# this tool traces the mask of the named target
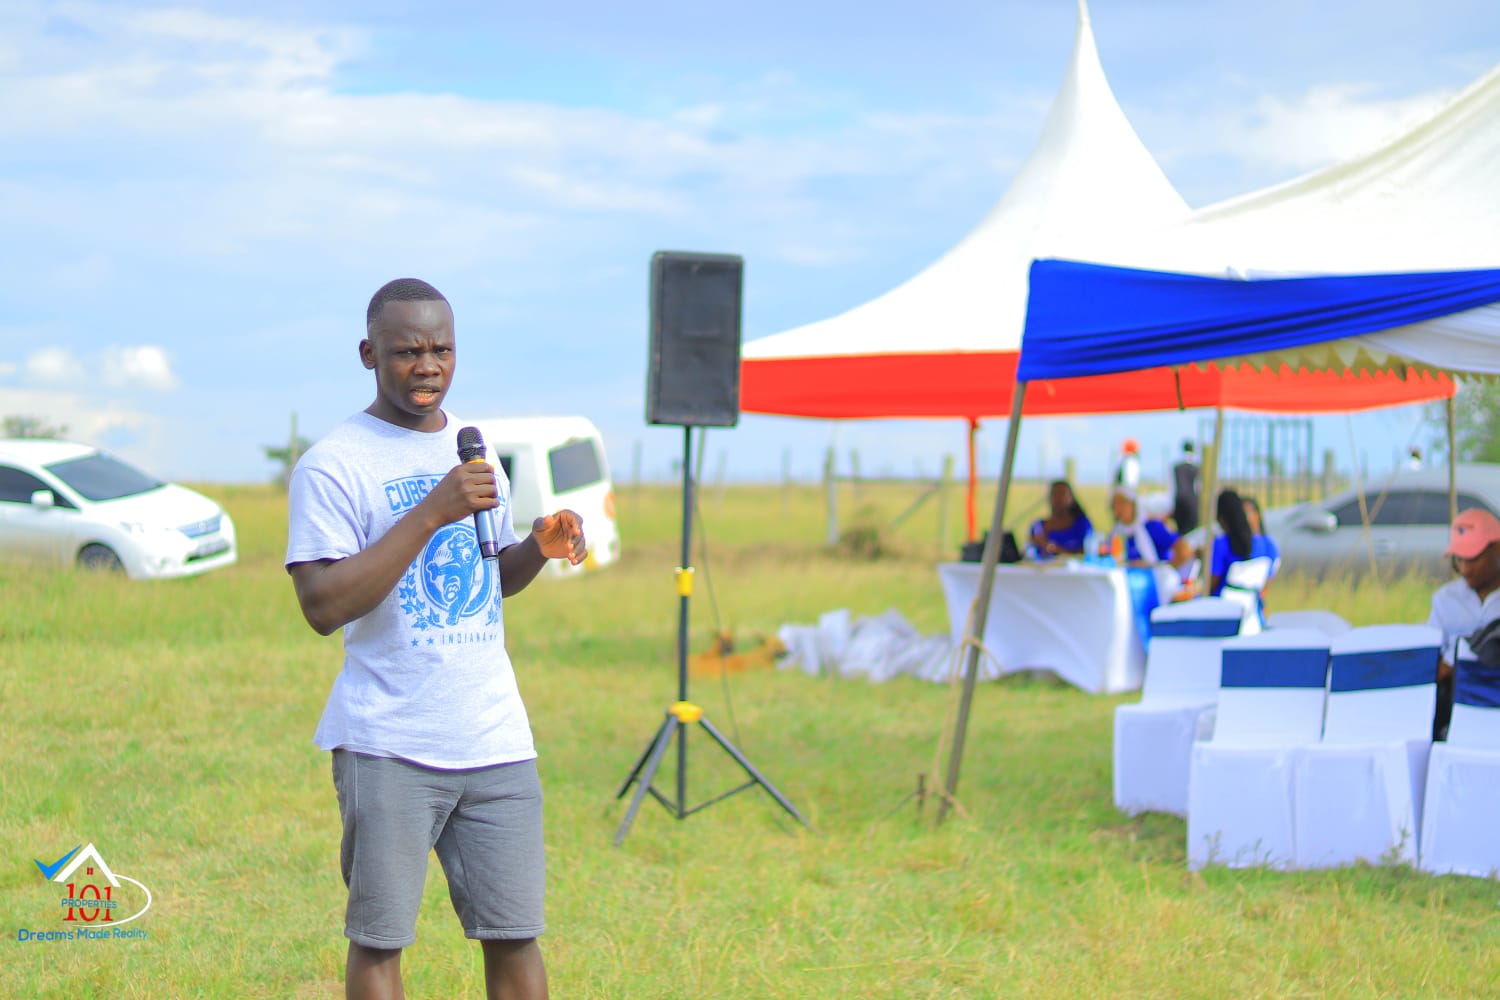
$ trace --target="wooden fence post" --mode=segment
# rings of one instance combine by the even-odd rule
[[[940,482],[937,525],[937,533],[938,551],[940,555],[946,552],[949,543],[948,524],[949,496],[949,487],[953,477],[954,457],[950,454],[945,454],[943,458]]]
[[[826,451],[823,471],[824,489],[826,501],[826,543],[830,546],[835,545],[839,538],[837,499],[837,479],[835,473],[835,451],[831,445]]]

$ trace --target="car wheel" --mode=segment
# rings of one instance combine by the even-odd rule
[[[118,574],[124,574],[124,568],[117,554],[105,545],[95,543],[87,545],[80,551],[77,561],[80,569]]]

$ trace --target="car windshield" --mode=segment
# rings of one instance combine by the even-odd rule
[[[49,464],[47,469],[85,498],[94,501],[110,500],[149,492],[165,485],[142,471],[102,453],[96,453],[75,459]]]

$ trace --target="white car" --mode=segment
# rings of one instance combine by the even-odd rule
[[[588,550],[585,562],[575,567],[562,560],[548,560],[544,572],[558,576],[573,575],[605,566],[619,559],[621,544],[615,516],[615,500],[603,439],[595,424],[581,416],[502,418],[474,421],[486,443],[490,460],[503,469],[510,483],[514,529],[518,537],[525,538],[535,518],[567,507],[581,516]]]
[[[1442,555],[1449,538],[1448,473],[1445,465],[1375,476],[1364,485],[1364,508],[1370,523],[1368,541],[1364,528],[1359,494],[1352,487],[1324,500],[1264,512],[1264,530],[1279,544],[1283,571],[1302,571],[1320,577],[1330,574],[1357,576],[1368,571],[1372,552],[1377,566],[1389,572],[1409,571],[1444,578],[1452,575],[1452,567]],[[1476,507],[1500,515],[1500,464],[1459,464],[1456,470],[1456,497],[1458,511]]]
[[[218,504],[194,491],[163,482],[91,446],[54,440],[0,439],[0,559],[123,572],[132,578],[160,578],[192,575],[235,563],[236,555],[234,523]]]

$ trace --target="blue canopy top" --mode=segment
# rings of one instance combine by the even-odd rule
[[[1500,302],[1500,269],[1240,280],[1109,266],[1046,258],[1031,264],[1027,313],[1017,374],[1018,381],[1090,376],[1279,351],[1386,330]]]

